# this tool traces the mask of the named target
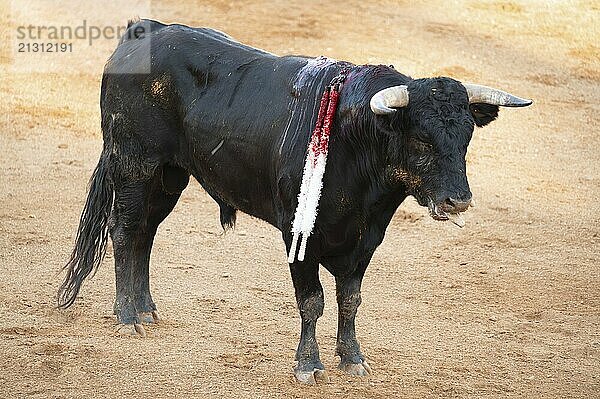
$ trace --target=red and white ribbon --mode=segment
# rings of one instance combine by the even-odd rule
[[[313,230],[318,210],[318,206],[322,188],[327,157],[331,123],[335,114],[340,93],[340,82],[328,87],[323,94],[320,105],[317,121],[312,134],[304,167],[300,193],[292,227],[293,238],[288,256],[288,262],[292,264],[295,260],[298,242],[301,238],[297,258],[300,262],[304,260],[307,243],[309,237]],[[340,75],[333,80],[343,80],[344,75]]]

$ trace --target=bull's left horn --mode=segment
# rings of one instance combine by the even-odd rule
[[[468,93],[469,103],[484,103],[501,106],[510,107],[524,107],[532,104],[532,100],[521,98],[504,91],[481,85],[464,83],[463,85]]]
[[[409,102],[409,94],[406,85],[401,85],[384,89],[376,93],[370,100],[370,107],[373,113],[380,115],[389,114],[396,112],[395,108],[399,108],[407,106]]]

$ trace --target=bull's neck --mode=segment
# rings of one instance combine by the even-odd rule
[[[374,196],[403,196],[406,191],[406,182],[400,178],[402,169],[395,148],[398,144],[392,135],[381,130],[377,118],[370,108],[369,101],[373,94],[380,90],[396,84],[403,84],[408,77],[401,75],[389,67],[383,66],[360,66],[354,68],[349,75],[345,84],[338,108],[335,133],[332,132],[330,156],[334,159],[339,172],[348,174],[362,187],[368,188]]]

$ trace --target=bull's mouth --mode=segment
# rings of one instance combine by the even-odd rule
[[[435,204],[433,200],[430,199],[428,203],[428,209],[431,217],[435,220],[442,221],[446,221],[450,220],[454,224],[461,228],[465,226],[465,222],[463,217],[460,212],[452,213],[454,212],[447,212],[442,209],[439,205]]]

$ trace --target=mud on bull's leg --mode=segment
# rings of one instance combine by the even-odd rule
[[[340,358],[339,368],[351,375],[364,376],[371,374],[371,369],[360,350],[360,346],[356,338],[355,329],[355,319],[358,308],[361,303],[361,296],[360,289],[365,267],[359,267],[355,272],[348,276],[340,277],[336,277],[336,285],[338,308],[338,327],[336,353]]]
[[[294,371],[297,380],[301,383],[310,384],[314,384],[318,382],[327,382],[329,380],[324,367],[320,359],[318,346],[315,335],[316,331],[316,324],[319,317],[323,315],[324,301],[323,290],[319,280],[318,271],[319,263],[314,261],[304,261],[291,264],[290,268],[295,289],[297,302],[301,317],[301,336],[296,355],[297,364]]]

